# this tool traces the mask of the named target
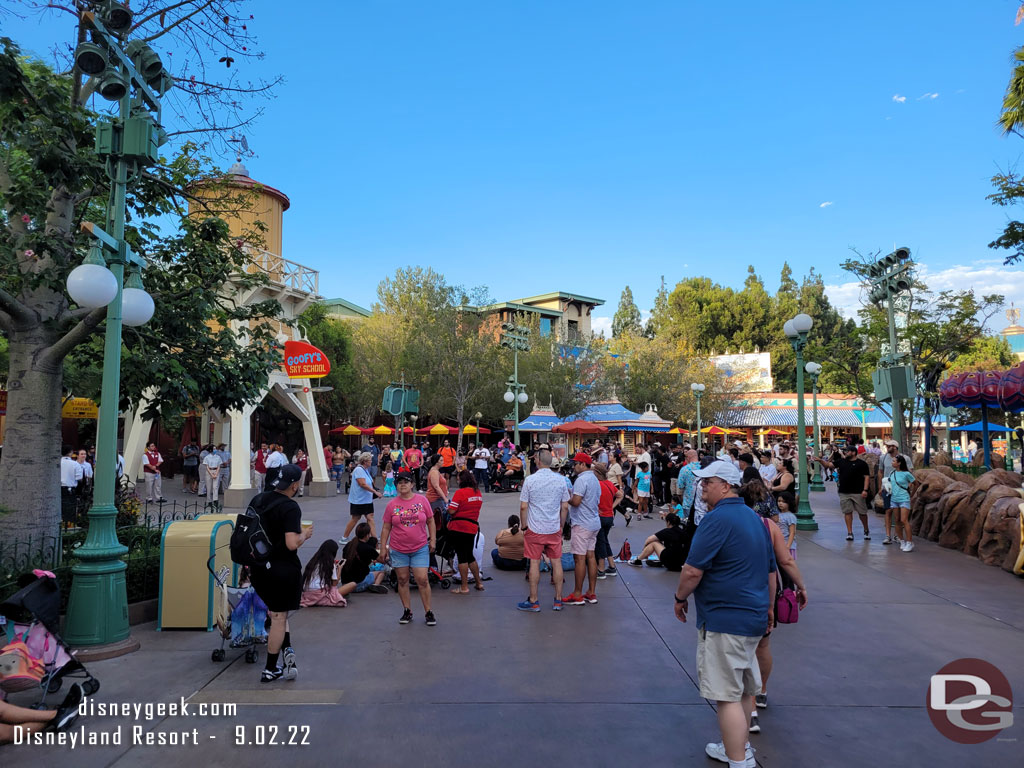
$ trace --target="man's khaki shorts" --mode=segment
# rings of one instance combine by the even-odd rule
[[[866,500],[860,493],[852,494],[840,493],[839,496],[841,510],[844,515],[851,515],[855,513],[859,515],[866,515],[868,511]]]
[[[700,695],[708,700],[726,702],[740,702],[743,697],[754,695],[761,692],[761,678],[755,651],[761,638],[706,631],[702,628],[698,633],[697,661]]]

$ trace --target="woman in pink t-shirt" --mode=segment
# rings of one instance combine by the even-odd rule
[[[425,621],[429,627],[437,624],[431,608],[431,597],[428,575],[430,556],[435,551],[436,531],[433,513],[429,502],[424,495],[415,493],[414,480],[411,472],[404,470],[399,472],[395,480],[398,496],[389,502],[384,513],[380,542],[380,559],[383,563],[390,553],[390,559],[398,580],[398,591],[404,610],[399,624],[409,624],[412,619],[409,584],[410,570],[416,581],[425,613]]]

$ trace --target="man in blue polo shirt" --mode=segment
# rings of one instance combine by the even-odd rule
[[[701,697],[717,702],[718,718],[723,741],[706,745],[706,754],[734,768],[757,766],[747,739],[753,696],[762,689],[756,653],[758,643],[772,623],[773,606],[770,597],[775,594],[776,563],[769,533],[759,517],[736,494],[742,475],[733,463],[719,460],[693,474],[701,479],[702,493],[710,512],[697,529],[675,593],[675,614],[680,621],[687,621],[688,597],[693,594],[696,602],[698,635],[697,663]]]

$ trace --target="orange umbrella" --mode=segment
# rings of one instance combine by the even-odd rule
[[[350,424],[343,427],[333,429],[328,433],[331,435],[354,436],[363,434],[363,430],[353,425]]]
[[[438,423],[436,424],[421,428],[416,431],[421,435],[448,435],[457,433],[457,430],[451,427]]]
[[[390,435],[394,434],[395,429],[382,425],[376,427],[363,429],[361,432],[367,435]]]

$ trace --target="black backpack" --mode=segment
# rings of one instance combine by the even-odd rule
[[[261,515],[267,511],[268,507],[261,503],[260,497],[255,497],[244,512],[237,516],[229,544],[231,558],[234,563],[249,567],[269,567],[269,562],[273,547],[262,523]]]

